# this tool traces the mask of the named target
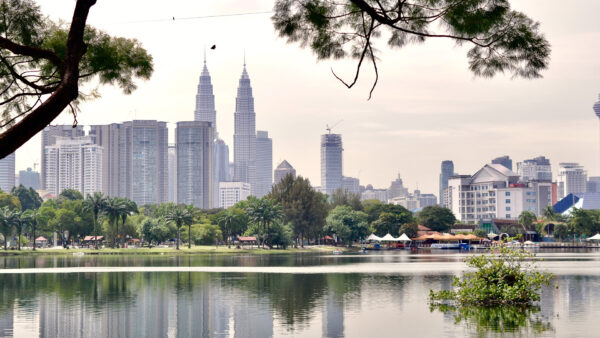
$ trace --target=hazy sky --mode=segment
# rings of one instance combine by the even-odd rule
[[[138,39],[154,57],[155,72],[151,80],[139,83],[139,89],[127,97],[111,87],[101,87],[102,98],[83,105],[78,120],[83,125],[118,122],[134,119],[155,119],[171,122],[193,119],[196,88],[202,65],[203,47],[216,44],[217,48],[206,53],[214,87],[218,131],[233,151],[233,117],[238,80],[242,70],[244,48],[254,93],[257,129],[268,131],[273,140],[274,167],[284,158],[315,185],[320,185],[320,163],[319,140],[327,125],[343,120],[333,131],[343,135],[345,176],[360,177],[362,183],[386,188],[399,172],[410,190],[418,187],[424,192],[438,193],[438,178],[441,160],[453,159],[457,173],[470,175],[494,157],[508,154],[515,162],[539,155],[549,156],[555,172],[559,162],[571,161],[583,163],[590,175],[600,175],[600,126],[591,109],[600,92],[600,0],[512,0],[513,6],[541,23],[541,28],[552,45],[552,61],[542,80],[511,79],[503,74],[491,79],[475,78],[468,70],[465,47],[457,47],[449,40],[430,40],[421,45],[407,47],[400,50],[387,48],[383,39],[378,42],[380,79],[372,100],[366,101],[374,73],[367,67],[363,69],[359,85],[349,91],[330,74],[330,67],[347,77],[353,76],[354,61],[317,61],[311,52],[277,37],[272,27],[270,14],[157,22],[142,22],[157,19],[267,11],[272,9],[274,0],[216,0],[126,1],[100,0],[92,9],[88,23],[115,35]],[[39,0],[43,12],[55,19],[70,20],[75,1]],[[17,151],[17,169],[23,169],[40,160],[40,141],[37,137]],[[72,123],[72,117],[64,113],[53,123]]]

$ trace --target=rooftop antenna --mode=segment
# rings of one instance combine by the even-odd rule
[[[327,123],[326,125],[326,129],[328,132],[328,134],[331,134],[331,130],[336,126],[342,122],[344,121],[342,120],[340,120],[334,124],[331,126],[330,127]]]
[[[204,44],[204,64],[206,64],[206,47]]]

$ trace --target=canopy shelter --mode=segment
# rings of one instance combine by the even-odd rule
[[[491,232],[487,235],[489,239],[492,239],[498,236],[498,235],[492,232]]]
[[[396,239],[397,241],[408,242],[406,241],[411,241],[411,240],[404,232],[401,236]]]
[[[36,238],[35,241],[38,242],[45,242],[49,241],[45,238],[46,237],[40,236]]]
[[[600,241],[600,233],[597,233],[597,234],[591,237],[586,239],[586,240],[590,241],[591,240],[596,240]]]
[[[389,234],[386,234],[382,239],[381,237],[381,241],[397,241],[392,235],[388,233]]]
[[[91,241],[102,241],[104,240],[104,236],[85,236],[83,240],[84,242]]]
[[[367,241],[381,241],[382,239],[382,238],[374,234],[372,234],[367,237]]]

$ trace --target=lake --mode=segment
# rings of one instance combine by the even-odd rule
[[[193,256],[90,256],[76,256],[0,257],[0,337],[138,337],[145,336],[168,337],[278,337],[287,336],[320,337],[432,337],[499,336],[582,337],[597,336],[597,324],[600,317],[600,251],[538,251],[539,267],[556,275],[552,285],[544,288],[539,306],[528,310],[510,308],[498,309],[430,309],[427,299],[430,289],[450,288],[453,276],[464,271],[466,254],[441,252],[420,252],[400,251],[334,255],[329,254]]]

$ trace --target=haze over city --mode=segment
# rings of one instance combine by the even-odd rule
[[[407,187],[437,194],[440,161],[453,159],[456,173],[471,174],[495,157],[508,154],[515,162],[541,155],[549,157],[556,172],[558,162],[580,162],[591,176],[600,174],[598,122],[591,109],[600,91],[600,68],[596,60],[600,54],[600,31],[597,19],[600,3],[591,1],[548,1],[520,0],[511,2],[512,6],[538,21],[552,46],[551,64],[541,80],[514,79],[501,74],[491,79],[476,78],[467,70],[466,48],[454,47],[451,41],[430,39],[424,44],[392,51],[380,41],[379,82],[371,100],[367,102],[368,92],[373,80],[373,72],[368,66],[363,69],[357,86],[349,91],[331,75],[330,67],[347,79],[353,75],[355,64],[353,60],[316,62],[311,52],[277,37],[268,14],[195,19],[183,19],[190,17],[270,11],[274,2],[265,1],[222,1],[214,2],[174,1],[146,6],[141,1],[111,2],[100,1],[90,14],[89,24],[115,35],[138,39],[154,58],[156,72],[148,82],[139,82],[139,89],[127,97],[116,88],[100,87],[102,98],[82,104],[78,120],[81,125],[102,124],[138,119],[155,119],[171,122],[193,119],[195,92],[202,66],[203,50],[215,44],[216,50],[207,49],[207,62],[214,86],[219,134],[231,147],[237,83],[242,70],[244,49],[254,92],[257,130],[268,130],[273,140],[273,166],[286,159],[315,185],[320,185],[319,136],[326,132],[325,127],[343,119],[333,130],[344,137],[344,175],[360,178],[362,183],[386,188],[399,172]],[[38,136],[17,151],[17,171],[39,162],[40,142]],[[70,19],[74,2],[39,1],[42,11],[54,19]],[[64,112],[53,124],[71,124],[72,117]]]

